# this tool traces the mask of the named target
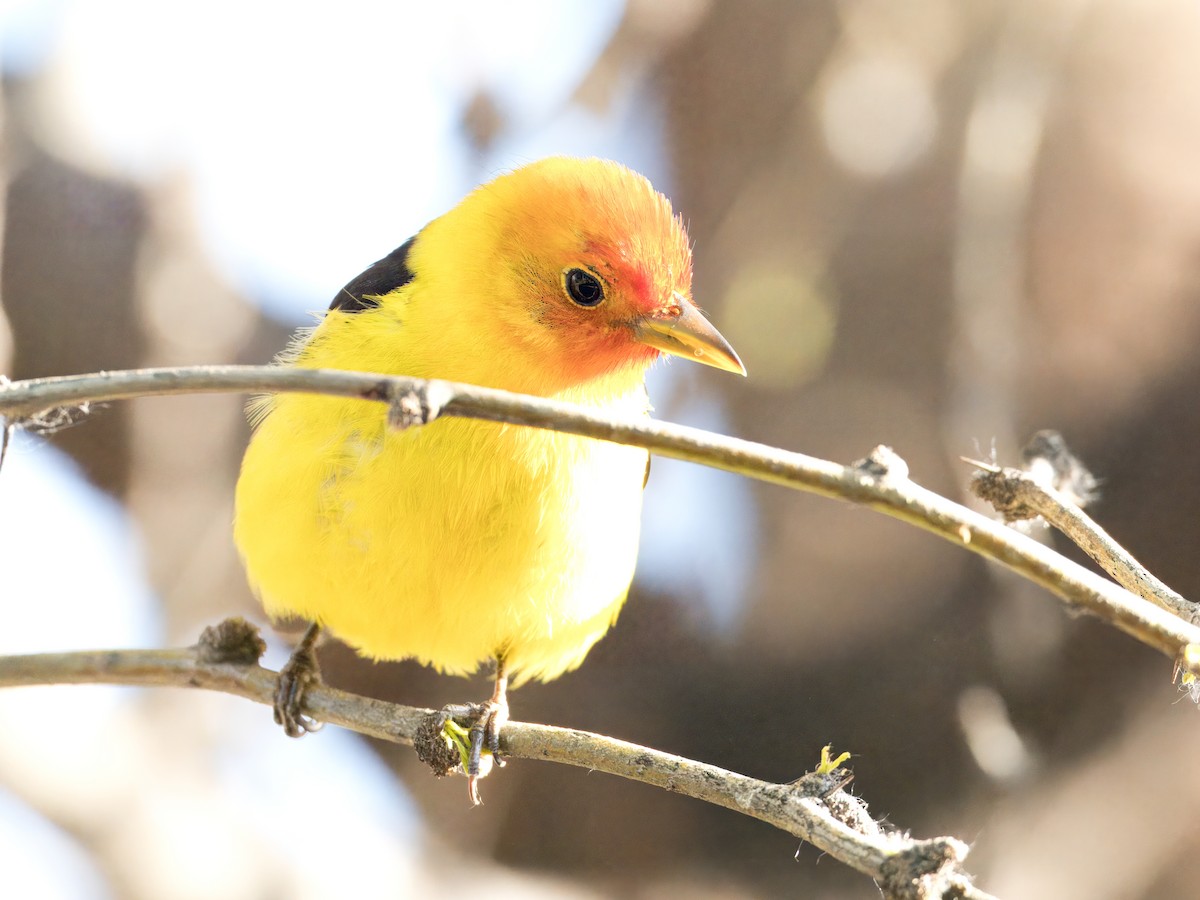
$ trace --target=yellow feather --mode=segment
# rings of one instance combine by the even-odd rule
[[[487,659],[503,657],[515,681],[552,678],[578,665],[615,619],[629,589],[636,557],[646,451],[547,431],[451,418],[403,432],[388,430],[380,404],[291,393],[267,399],[254,409],[258,420],[237,487],[235,539],[269,615],[295,615],[319,622],[366,656],[379,659],[415,658],[450,673],[469,673]],[[685,234],[666,203],[641,177],[613,163],[553,159],[512,173],[480,189],[421,232],[406,259],[413,278],[362,312],[331,311],[282,363],[436,377],[555,397],[625,415],[648,413],[642,374],[657,353],[637,341],[635,324],[690,292],[690,258]],[[582,265],[603,275],[608,295],[597,310],[581,309],[563,295],[562,271]]]

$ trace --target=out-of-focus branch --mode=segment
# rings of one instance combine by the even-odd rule
[[[1029,277],[1029,229],[1043,141],[1049,117],[1066,77],[1065,72],[1073,42],[1093,0],[1062,0],[1052,5],[1025,0],[1000,5],[993,47],[982,63],[969,108],[957,182],[953,258],[952,332],[958,336],[951,346],[950,371],[949,433],[958,441],[985,433],[997,437],[1002,445],[1015,443],[1011,430],[1020,404],[1018,379],[1028,347],[1020,329],[1026,312]]]
[[[982,461],[969,460],[981,470],[971,481],[971,489],[979,497],[990,504],[1010,522],[1042,517],[1082,549],[1125,588],[1194,625],[1200,625],[1200,609],[1159,580],[1109,535],[1077,505],[1030,473],[1017,468],[996,466]]]
[[[1200,629],[1078,565],[1024,535],[915,484],[908,478],[907,465],[889,449],[881,446],[866,460],[847,466],[693,428],[650,420],[607,416],[576,405],[465,384],[354,372],[274,367],[221,366],[137,370],[40,379],[0,384],[0,415],[12,421],[32,421],[54,407],[136,397],[203,392],[259,392],[292,391],[319,393],[388,403],[390,420],[399,428],[428,424],[439,416],[450,415],[551,429],[645,448],[659,454],[717,468],[775,484],[857,503],[917,526],[1004,565],[1056,595],[1076,609],[1097,615],[1200,676],[1196,653],[1184,652],[1200,642]]]
[[[967,898],[986,900],[990,895],[975,887],[960,868],[969,848],[951,836],[919,841],[900,833],[884,833],[863,812],[862,802],[841,789],[849,780],[844,770],[817,771],[785,785],[765,782],[699,762],[589,732],[509,721],[502,730],[501,749],[509,757],[557,762],[624,777],[731,809],[789,832],[875,880],[886,897],[901,900]],[[272,706],[278,674],[256,664],[263,646],[255,628],[235,618],[206,631],[199,644],[185,649],[96,651],[0,657],[0,687],[87,683],[190,687],[224,692]],[[420,740],[438,713],[354,695],[318,684],[308,688],[303,710],[318,721],[335,724],[377,739],[408,745]]]

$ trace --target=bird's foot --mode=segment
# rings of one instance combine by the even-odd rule
[[[302,709],[306,692],[312,685],[320,683],[321,679],[316,653],[316,644],[320,629],[318,625],[313,624],[309,628],[278,675],[273,708],[275,722],[283,727],[289,737],[298,738],[308,733],[320,730],[323,724],[304,714]]]
[[[468,778],[468,792],[472,805],[482,805],[477,782],[489,774],[494,765],[503,767],[505,762],[500,753],[499,739],[501,729],[509,717],[507,703],[492,700],[484,703],[454,704],[444,707],[438,714],[439,730],[449,745],[457,750],[462,768]],[[460,721],[470,723],[465,727]]]

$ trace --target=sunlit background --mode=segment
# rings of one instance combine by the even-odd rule
[[[552,152],[613,157],[647,174],[686,216],[697,253],[695,296],[747,362],[749,380],[681,364],[656,369],[649,384],[658,416],[847,462],[886,442],[905,456],[917,481],[961,500],[968,454],[1012,461],[1036,428],[1057,427],[1103,480],[1096,516],[1148,566],[1185,595],[1200,596],[1194,550],[1200,482],[1190,458],[1200,424],[1200,5],[1180,0],[748,0],[300,4],[171,0],[0,0],[4,204],[0,371],[16,378],[152,365],[265,362],[354,275],[491,176]],[[1200,880],[1199,714],[1170,687],[1170,662],[1099,623],[1071,618],[1051,598],[935,538],[863,510],[659,459],[649,484],[639,576],[621,621],[578,672],[513,695],[515,718],[586,728],[782,782],[813,768],[823,744],[852,751],[857,788],[877,815],[920,836],[955,834],[974,846],[968,867],[987,889],[1008,898],[1190,898]],[[261,706],[200,692],[62,687],[0,691],[0,897],[100,900],[415,897],[452,892],[500,898],[878,897],[869,881],[765,825],[644,786],[562,767],[517,760],[485,783],[485,807],[469,809],[462,779],[433,780],[405,747],[376,745],[335,729],[288,741]],[[19,434],[0,475],[0,653],[192,643],[204,626],[237,613],[263,622],[230,541],[232,486],[248,434],[240,397],[207,396],[110,405],[51,435]],[[425,707],[483,696],[486,681],[444,678],[411,664],[371,665],[335,644],[322,650],[326,679],[339,687]],[[269,665],[284,660],[290,638],[270,634]]]

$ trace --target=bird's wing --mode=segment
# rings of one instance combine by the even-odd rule
[[[379,297],[386,295],[412,281],[414,274],[408,266],[408,255],[416,240],[414,236],[383,258],[374,263],[341,289],[330,305],[329,309],[349,313],[360,312],[379,306]]]
[[[416,240],[416,234],[390,253],[374,263],[342,288],[329,306],[329,310],[347,313],[357,313],[377,307],[379,298],[411,282],[415,276],[407,263],[409,253]],[[252,397],[247,405],[247,415],[252,426],[257,429],[275,407],[277,396],[273,394],[263,394]],[[314,328],[301,328],[294,336],[288,347],[276,357],[276,364],[285,365],[293,364],[300,357],[314,332]]]

